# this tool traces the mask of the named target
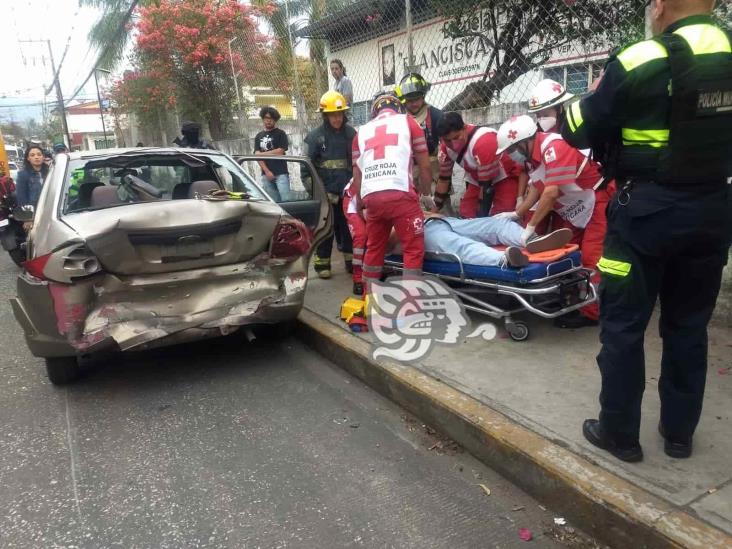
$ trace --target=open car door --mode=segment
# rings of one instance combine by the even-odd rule
[[[313,249],[332,232],[333,212],[322,182],[309,159],[304,157],[287,156],[267,157],[251,155],[235,155],[234,158],[249,175],[262,187],[264,191],[288,213],[303,222],[313,233]],[[262,169],[258,163],[266,159],[275,178],[271,180],[262,174]]]

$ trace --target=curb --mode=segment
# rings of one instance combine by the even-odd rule
[[[380,393],[444,433],[467,449],[474,456],[556,511],[571,519],[576,525],[603,542],[615,547],[649,548],[684,547],[704,549],[732,547],[732,537],[580,456],[524,427],[484,404],[411,366],[391,361],[375,362],[370,355],[370,344],[308,309],[303,309],[298,319],[297,336],[309,346]]]

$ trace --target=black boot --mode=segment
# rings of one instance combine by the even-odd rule
[[[627,443],[621,444],[604,431],[601,426],[599,421],[595,419],[588,419],[583,422],[582,431],[584,436],[590,443],[599,448],[605,450],[620,460],[627,462],[637,462],[642,461],[643,457],[642,449],[639,443]]]
[[[666,434],[660,421],[658,425],[658,430],[660,434],[664,439],[664,452],[670,457],[680,459],[689,458],[692,453],[692,437],[675,437]]]
[[[354,281],[352,290],[354,295],[361,297],[364,293],[364,287],[362,282],[355,282]]]

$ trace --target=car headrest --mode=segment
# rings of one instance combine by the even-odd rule
[[[79,186],[78,193],[78,199],[79,207],[84,208],[90,206],[92,193],[95,188],[100,187],[105,184],[100,181],[88,181],[83,183]]]
[[[97,186],[92,190],[91,197],[91,208],[102,208],[123,203],[120,199],[117,192],[118,190],[116,186]]]
[[[172,199],[188,199],[188,193],[191,183],[180,183],[175,185],[172,192]]]
[[[192,183],[188,191],[188,198],[194,198],[196,194],[203,196],[209,194],[213,190],[218,190],[221,188],[218,182],[211,180],[200,180]]]

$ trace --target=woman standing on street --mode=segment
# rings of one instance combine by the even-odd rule
[[[30,145],[26,150],[24,156],[24,169],[18,172],[16,184],[16,198],[18,206],[36,206],[41,193],[44,181],[48,173],[49,169],[47,165],[44,161],[44,153],[40,146],[36,145]],[[32,226],[32,222],[26,222],[23,227],[27,232]]]

